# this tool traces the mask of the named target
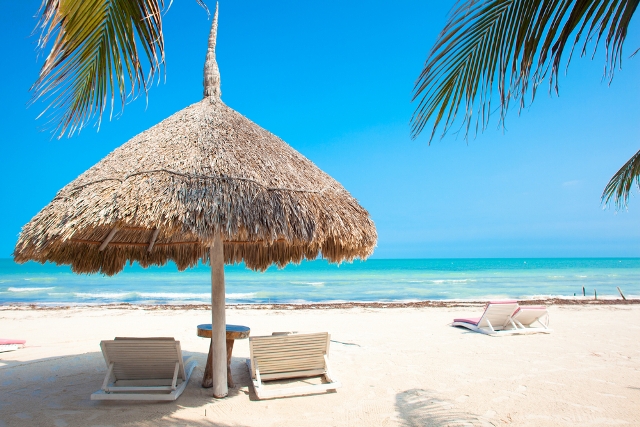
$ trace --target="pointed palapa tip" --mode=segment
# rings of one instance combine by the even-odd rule
[[[220,98],[221,94],[220,83],[220,75],[219,70],[215,56],[215,51],[217,34],[218,18],[218,3],[216,3],[216,8],[210,33],[208,42],[208,46],[204,70],[204,98],[212,96]]]

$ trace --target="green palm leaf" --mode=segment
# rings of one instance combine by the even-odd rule
[[[37,79],[32,88],[34,95],[32,101],[44,100],[49,103],[40,116],[49,113],[49,124],[61,138],[66,132],[70,136],[83,127],[97,114],[99,123],[105,108],[109,103],[112,115],[116,93],[123,109],[128,97],[135,98],[142,90],[146,94],[150,83],[164,62],[164,45],[161,14],[165,0],[42,0],[39,27],[43,30],[38,44],[43,50],[53,39],[53,44]],[[195,0],[202,6],[206,8],[201,0]],[[146,73],[143,62],[149,67]]]
[[[428,122],[433,120],[430,142],[441,125],[443,137],[462,113],[461,125],[466,139],[472,130],[477,132],[485,129],[493,112],[499,111],[499,120],[502,124],[512,100],[518,100],[521,109],[526,103],[526,95],[533,101],[538,85],[547,79],[552,90],[558,91],[557,80],[563,54],[567,54],[569,62],[574,48],[581,44],[581,55],[585,55],[588,43],[593,42],[595,52],[603,39],[606,52],[606,75],[612,79],[614,71],[620,64],[620,57],[630,21],[640,0],[467,0],[457,5],[431,51],[414,88],[413,101],[419,101],[412,117],[412,137],[416,138],[425,128]],[[495,111],[491,104],[497,88],[498,105]]]
[[[603,203],[606,204],[610,203],[612,198],[614,203],[619,210],[626,207],[630,192],[634,181],[640,188],[640,150],[611,178],[603,193],[602,198]]]

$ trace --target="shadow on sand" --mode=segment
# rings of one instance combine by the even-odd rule
[[[421,389],[410,389],[396,395],[396,407],[400,417],[403,421],[402,425],[407,427],[466,426],[494,426],[495,424],[483,417],[461,411],[455,407],[460,405],[440,398],[437,393],[432,391]]]
[[[101,387],[106,371],[104,360],[100,352],[95,352],[34,360],[25,362],[12,359],[10,354],[4,353],[0,370],[0,427],[35,425],[61,427],[72,425],[93,426],[174,426],[178,425],[201,426],[242,426],[231,422],[220,422],[221,419],[231,420],[230,414],[245,408],[250,399],[249,392],[250,377],[243,358],[232,358],[232,373],[236,386],[230,389],[226,399],[213,399],[211,389],[202,389],[201,384],[207,354],[183,351],[184,358],[193,357],[198,363],[183,394],[175,402],[130,402],[92,401],[89,396]]]

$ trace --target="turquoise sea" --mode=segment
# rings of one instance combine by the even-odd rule
[[[263,273],[252,272],[241,265],[225,267],[227,303],[276,303],[444,300],[479,300],[493,298],[515,298],[522,299],[552,296],[572,297],[581,295],[583,285],[591,298],[596,289],[599,298],[618,297],[617,286],[621,288],[627,297],[640,297],[640,258],[614,258],[534,259],[374,259],[364,262],[344,263],[338,266],[319,260],[288,266],[280,271],[274,267]],[[25,304],[59,305],[120,303],[143,304],[196,304],[210,302],[210,270],[205,264],[179,273],[173,265],[144,269],[134,264],[113,277],[73,274],[69,267],[31,263],[19,265],[8,259],[0,259],[0,304]]]

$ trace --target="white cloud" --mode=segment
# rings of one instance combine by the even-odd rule
[[[572,181],[567,181],[562,183],[562,186],[565,188],[575,188],[580,185],[581,181],[579,180],[570,180]]]

